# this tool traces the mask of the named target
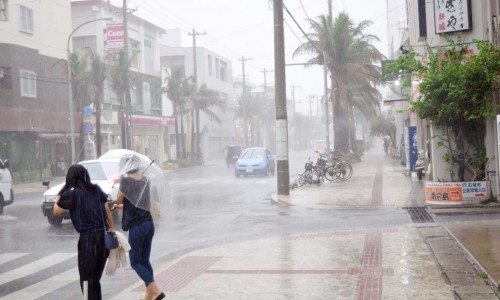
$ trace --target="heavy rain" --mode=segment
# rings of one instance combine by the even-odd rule
[[[498,154],[499,140],[500,0],[351,0],[209,0],[159,1],[118,0],[40,1],[0,0],[0,299],[379,299],[499,299],[500,267]]]

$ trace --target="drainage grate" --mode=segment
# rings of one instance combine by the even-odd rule
[[[434,223],[434,221],[432,217],[427,211],[425,207],[403,207],[404,210],[406,210],[410,217],[413,223]]]

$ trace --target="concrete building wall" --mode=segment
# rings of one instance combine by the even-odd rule
[[[0,43],[12,44],[29,48],[37,49],[41,55],[62,59],[66,58],[66,40],[71,31],[70,1],[64,0],[42,1],[34,1],[8,0],[7,16],[6,20],[0,20],[0,28],[2,28],[2,33],[0,36]],[[33,21],[33,29],[30,33],[20,29],[20,10],[25,7],[32,11]]]

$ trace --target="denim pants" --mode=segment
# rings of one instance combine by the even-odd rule
[[[150,263],[150,256],[153,236],[155,231],[154,224],[152,221],[146,221],[129,229],[129,235],[128,239],[131,249],[129,255],[131,266],[147,286],[154,281],[153,269]]]
[[[93,233],[81,234],[78,243],[78,264],[80,279],[80,285],[83,293],[83,282],[88,281],[88,300],[102,300],[100,280],[102,276],[109,253],[109,250],[104,247],[104,230]]]

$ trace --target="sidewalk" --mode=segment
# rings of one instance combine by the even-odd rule
[[[486,273],[466,248],[478,243],[487,224],[478,224],[474,233],[476,240],[465,238],[469,233],[459,234],[466,227],[472,230],[472,226],[456,224],[450,227],[430,222],[401,227],[371,228],[360,230],[342,230],[285,236],[244,242],[203,249],[189,253],[173,261],[155,267],[157,284],[167,295],[167,299],[426,299],[499,299],[490,284],[491,275]],[[325,183],[319,186],[306,186],[292,190],[289,197],[272,197],[277,204],[286,206],[295,205],[328,209],[373,209],[391,207],[398,209],[410,206],[424,206],[422,182],[412,180],[403,174],[403,170],[398,161],[385,158],[375,151],[368,151],[362,161],[355,164],[353,179],[343,183]],[[137,282],[112,299],[138,299],[144,295],[143,283]],[[493,235],[492,225],[488,232]]]

